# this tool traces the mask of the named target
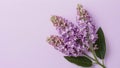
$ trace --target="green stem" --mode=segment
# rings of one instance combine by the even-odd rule
[[[86,54],[83,54],[90,59],[92,59],[94,61],[96,60],[90,56]]]
[[[96,56],[95,51],[93,49],[93,45],[94,44],[90,43],[90,49],[94,57],[97,64],[98,64],[104,68],[106,68],[103,63],[102,65],[98,60]]]
[[[104,61],[102,58],[102,63],[105,67]]]

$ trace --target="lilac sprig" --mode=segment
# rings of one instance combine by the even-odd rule
[[[60,16],[57,16],[55,15],[51,17],[51,20],[53,24],[57,31],[58,31],[59,35],[51,35],[50,38],[49,36],[47,40],[50,45],[51,45],[56,49],[63,53],[67,56],[77,57],[81,56],[85,56],[91,59],[96,62],[96,63],[100,65],[104,68],[105,68],[105,66],[99,62],[97,58],[96,57],[95,51],[93,50],[100,49],[96,47],[98,46],[96,45],[93,46],[98,38],[98,34],[97,36],[96,31],[97,33],[95,25],[93,22],[91,17],[87,11],[88,10],[86,10],[81,6],[83,5],[78,5],[77,8],[77,12],[76,21],[77,25],[76,25],[71,22],[70,22],[64,18]],[[90,57],[88,54],[88,52],[92,52],[92,53],[94,57],[95,58]]]

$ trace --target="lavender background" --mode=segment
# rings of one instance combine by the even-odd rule
[[[120,66],[120,52],[119,54],[120,48],[120,36],[120,18],[120,0],[0,0],[0,68],[81,68],[77,66],[68,62],[63,58],[63,54],[57,51],[51,46],[47,43],[46,42],[46,37],[52,34],[57,34],[57,32],[50,22],[50,17],[53,15],[59,15],[64,17],[70,20],[71,21],[75,22],[76,12],[76,6],[78,3],[83,4],[83,5],[91,14],[93,18],[97,25],[102,27],[104,31],[106,37],[107,47],[107,52],[105,62],[107,66],[107,68],[119,68]],[[94,68],[101,68],[98,66],[94,66]]]

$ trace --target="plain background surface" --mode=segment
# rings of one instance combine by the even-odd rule
[[[62,57],[65,55],[57,51],[51,46],[46,42],[46,37],[47,37],[52,34],[57,34],[57,32],[53,26],[50,21],[50,17],[53,15],[57,15],[62,16],[68,19],[73,22],[75,22],[76,14],[76,5],[79,3],[83,5],[91,14],[93,18],[97,25],[102,27],[104,31],[106,38],[107,48],[107,52],[105,62],[107,68],[119,68],[120,66],[120,17],[120,0],[0,0],[0,68],[81,68],[77,66],[68,62]],[[100,68],[99,66],[95,66],[94,68]]]

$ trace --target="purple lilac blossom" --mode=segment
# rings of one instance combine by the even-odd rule
[[[88,47],[87,46],[82,44],[83,40],[82,42],[82,35],[78,27],[79,26],[77,26],[70,22],[69,23],[67,19],[66,21],[66,19],[59,16],[53,16],[52,15],[51,20],[53,24],[54,25],[61,36],[63,40],[64,45],[55,46],[56,49],[60,51],[69,56],[81,56],[83,53],[84,51],[84,53],[88,51]]]
[[[98,37],[97,38],[96,29],[94,23],[92,23],[92,19],[88,12],[87,13],[87,9],[86,11],[82,6],[83,5],[78,5],[77,10],[77,15],[76,19],[81,32],[82,32],[85,39],[87,36],[88,35],[90,41],[94,44]],[[87,42],[86,38],[85,40]]]
[[[83,53],[87,53],[89,49],[89,45],[87,37],[89,37],[89,39],[93,42],[91,43],[95,43],[95,42],[97,38],[97,36],[95,26],[96,25],[92,24],[91,18],[88,14],[86,10],[82,8],[83,7],[79,5],[77,8],[77,21],[78,25],[75,25],[71,22],[70,22],[64,18],[63,18],[59,16],[55,16],[55,15],[51,17],[51,20],[53,24],[56,28],[57,31],[59,32],[60,36],[53,35],[48,38],[48,42],[49,44],[54,46],[54,48],[67,55],[68,56],[81,56],[85,54]]]

